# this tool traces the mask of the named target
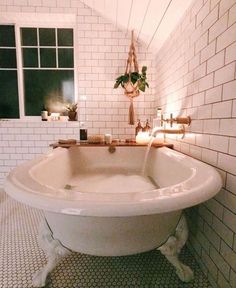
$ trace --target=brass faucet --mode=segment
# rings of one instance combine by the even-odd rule
[[[161,117],[161,125],[162,127],[164,122],[171,124],[170,125],[171,128],[173,125],[173,123],[180,124],[185,124],[189,126],[191,124],[191,120],[190,116],[184,117],[179,117],[173,118],[173,114],[171,113],[169,118],[164,119],[162,114]]]
[[[159,133],[168,134],[180,134],[184,135],[181,137],[184,138],[185,134],[185,125],[187,125],[189,126],[191,122],[191,118],[189,116],[185,117],[179,117],[173,118],[173,114],[171,112],[170,117],[171,118],[164,119],[163,115],[161,115],[161,125],[162,127],[164,122],[170,124],[170,127],[173,127],[173,123],[180,124],[181,124],[181,128],[175,129],[171,129],[161,128],[159,127],[153,128],[151,135],[154,137]]]
[[[166,134],[183,134],[183,138],[185,134],[185,128],[183,124],[182,127],[178,129],[169,129],[161,128],[157,127],[153,129],[151,134],[154,138],[157,134],[161,133]]]

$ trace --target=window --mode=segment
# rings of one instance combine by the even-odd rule
[[[66,103],[75,101],[74,82],[74,45],[73,28],[32,27],[26,26],[18,27],[18,33],[19,37],[16,36],[17,30],[14,25],[0,25],[0,118],[19,118],[20,116],[39,116],[44,105],[51,112],[62,112]]]
[[[25,116],[37,116],[45,105],[49,110],[58,109],[54,107],[59,103],[68,102],[72,102],[74,98],[74,84],[73,33],[73,29],[53,28],[21,28],[21,42],[23,70],[24,88],[25,112]]]
[[[17,71],[16,50],[15,35],[15,31],[14,26],[10,25],[0,25],[0,118],[19,118],[19,109],[18,92]]]

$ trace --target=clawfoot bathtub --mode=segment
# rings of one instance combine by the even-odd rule
[[[33,283],[34,287],[44,287],[47,276],[61,259],[72,251],[101,256],[119,256],[139,253],[158,248],[176,269],[176,273],[182,281],[187,282],[193,278],[193,272],[189,267],[180,262],[178,256],[188,237],[187,224],[182,212],[183,209],[200,203],[214,196],[221,189],[222,181],[216,170],[210,166],[178,152],[165,148],[151,148],[146,166],[145,175],[140,172],[144,158],[146,147],[116,147],[115,153],[110,153],[108,147],[72,147],[68,149],[58,148],[47,154],[43,155],[16,168],[8,176],[5,183],[5,189],[8,194],[17,200],[34,207],[44,210],[45,219],[39,229],[39,241],[48,258],[48,264],[34,276]]]

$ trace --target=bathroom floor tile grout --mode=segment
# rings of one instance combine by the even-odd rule
[[[156,250],[140,254],[123,257],[103,257],[91,256],[78,253],[73,253],[62,261],[51,274],[48,278],[46,288],[111,288],[185,288],[212,288],[200,269],[196,261],[186,247],[181,255],[181,260],[192,268],[195,274],[195,279],[190,283],[182,283],[176,275],[173,267],[166,261],[165,257]],[[46,259],[44,253],[39,247],[37,241],[37,231],[38,225],[42,217],[42,212],[19,203],[10,198],[0,189],[0,221],[1,225],[0,244],[0,288],[32,288],[31,281],[32,275],[46,263]]]

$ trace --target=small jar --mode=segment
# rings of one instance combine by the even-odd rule
[[[105,144],[111,144],[112,142],[112,135],[110,134],[105,134]]]
[[[46,110],[42,110],[41,113],[41,120],[44,121],[48,121],[48,111]]]

